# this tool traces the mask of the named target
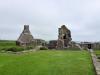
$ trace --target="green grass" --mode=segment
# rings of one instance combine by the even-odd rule
[[[3,48],[15,47],[16,47],[16,42],[15,41],[5,40],[0,40],[0,50],[5,49]]]
[[[100,56],[100,50],[95,50],[94,53],[98,56]]]
[[[17,55],[19,54],[14,54],[0,53],[0,75],[95,75],[95,74],[92,63],[91,58],[89,53],[85,51],[50,51],[46,50],[48,51],[40,51],[29,53],[21,54]]]
[[[11,40],[12,41],[8,40],[0,40],[0,46],[15,46],[16,44],[16,42]]]
[[[26,50],[33,49],[34,47],[33,46],[21,47],[16,45],[16,41],[8,40],[0,40],[0,52],[4,52],[9,51],[16,52]]]

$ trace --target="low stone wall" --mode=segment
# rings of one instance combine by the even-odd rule
[[[92,59],[94,67],[94,69],[96,73],[96,75],[100,75],[100,63],[97,58],[98,57],[94,54],[93,50],[90,50],[90,52]]]

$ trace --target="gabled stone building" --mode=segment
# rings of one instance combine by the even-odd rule
[[[20,35],[17,41],[16,40],[16,45],[23,46],[27,46],[31,45],[35,43],[35,41],[32,35],[31,34],[30,30],[29,29],[29,25],[24,25],[24,29],[22,33]]]

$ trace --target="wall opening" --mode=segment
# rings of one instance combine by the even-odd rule
[[[88,49],[92,49],[92,44],[88,44]]]

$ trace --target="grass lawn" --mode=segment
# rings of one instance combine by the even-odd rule
[[[100,50],[96,50],[96,51],[93,52],[98,56],[100,56]]]
[[[6,40],[0,40],[0,51],[4,48],[15,47],[16,46],[16,42],[14,41],[12,41],[8,40],[10,41]]]
[[[48,51],[39,51],[30,53],[20,54],[19,55],[15,54],[0,53],[0,75],[95,75],[95,74],[92,63],[91,58],[89,53],[85,51],[50,51],[46,50]]]

